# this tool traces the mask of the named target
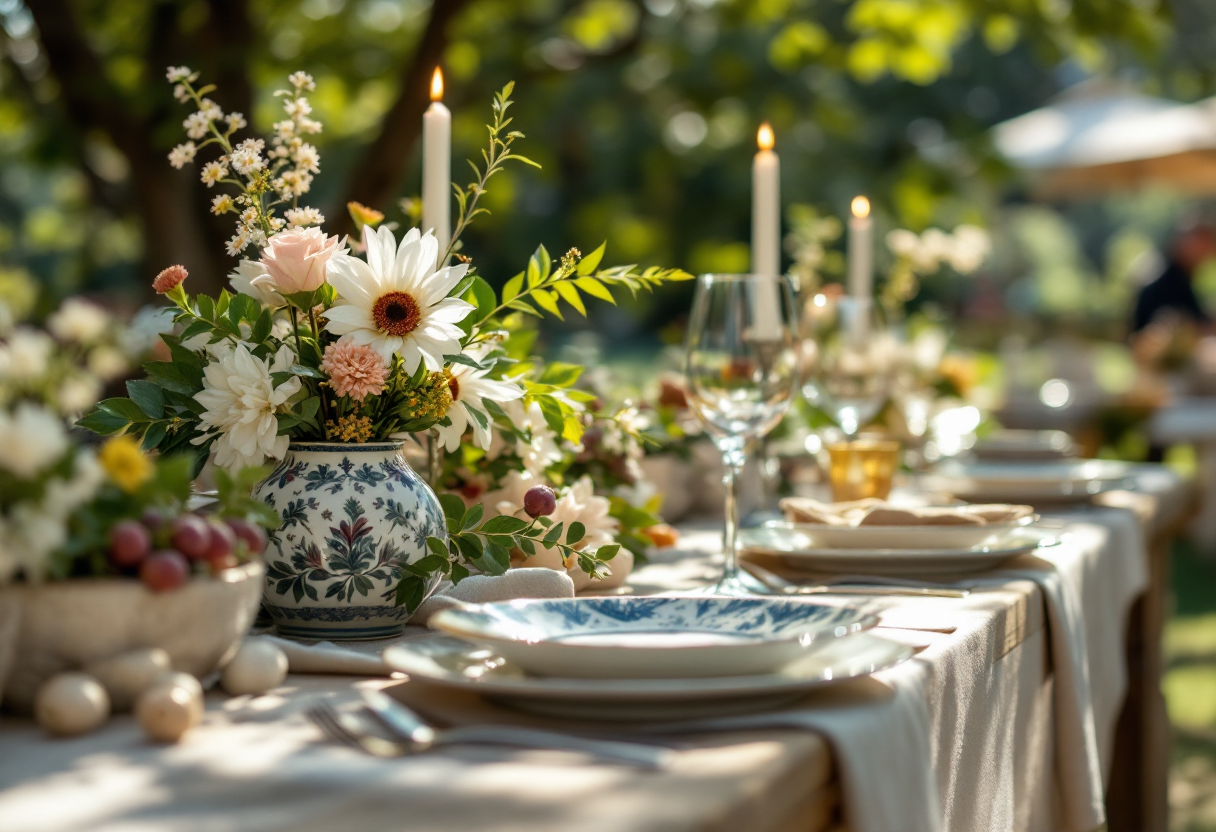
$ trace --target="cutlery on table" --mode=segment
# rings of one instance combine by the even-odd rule
[[[326,702],[317,701],[306,710],[306,715],[329,737],[339,742],[359,748],[375,756],[392,758],[421,753],[433,747],[460,744],[483,744],[570,751],[586,754],[603,762],[622,764],[647,769],[660,769],[666,766],[672,754],[669,749],[644,744],[582,738],[554,732],[510,726],[474,726],[436,731],[409,709],[379,691],[364,691],[365,711],[397,739],[390,740],[368,730],[356,714],[340,712]]]
[[[859,576],[836,577],[814,585],[803,585],[792,582],[752,562],[743,562],[742,567],[776,594],[789,595],[818,595],[822,594],[937,597],[966,598],[970,593],[969,589],[947,586],[931,582],[925,582],[913,585],[887,578]]]

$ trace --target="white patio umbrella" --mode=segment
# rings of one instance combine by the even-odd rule
[[[1150,184],[1162,184],[1192,195],[1216,195],[1216,98],[1188,105],[1108,86],[1088,83],[1065,93],[1050,105],[1002,123],[994,128],[995,147],[1011,164],[1030,172],[1036,193],[1048,198],[1092,196],[1122,190],[1132,190]]]

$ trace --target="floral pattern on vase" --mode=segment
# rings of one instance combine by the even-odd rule
[[[281,522],[266,551],[267,573],[263,604],[280,634],[300,639],[357,640],[392,637],[401,633],[408,617],[405,608],[395,605],[395,590],[400,574],[399,563],[410,563],[425,557],[427,536],[447,537],[442,511],[433,492],[404,459],[401,441],[360,444],[304,442],[291,444],[284,459],[253,493],[280,513]],[[432,591],[439,581],[436,575],[427,591]]]

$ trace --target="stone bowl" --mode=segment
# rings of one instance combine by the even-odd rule
[[[18,713],[30,713],[38,686],[50,676],[140,647],[160,647],[169,653],[173,668],[201,678],[220,668],[236,650],[255,617],[263,591],[265,566],[260,560],[205,578],[196,578],[178,590],[154,594],[136,579],[89,579],[16,586],[0,590],[0,681],[3,685],[2,706]],[[4,678],[3,609],[12,605],[21,609],[14,653],[6,682]],[[18,605],[9,604],[10,596],[20,599]]]

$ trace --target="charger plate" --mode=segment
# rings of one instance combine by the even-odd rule
[[[919,478],[919,486],[929,490],[946,492],[969,502],[1003,502],[1036,504],[1084,502],[1101,493],[1132,488],[1132,466],[1118,461],[1090,459],[1056,461],[945,463]]]
[[[872,574],[892,576],[924,577],[968,573],[994,568],[1012,557],[1059,545],[1063,540],[1057,534],[1031,526],[1014,530],[990,543],[974,547],[953,547],[918,549],[833,549],[816,547],[812,538],[791,529],[774,526],[743,530],[741,540],[745,551],[780,556],[785,564],[795,570],[812,573]]]
[[[578,679],[530,676],[493,652],[447,636],[427,636],[390,646],[381,655],[387,665],[410,676],[411,681],[472,692],[521,710],[548,715],[601,720],[680,719],[740,713],[774,707],[790,702],[816,689],[893,667],[912,655],[912,648],[866,632],[826,642],[776,674],[684,679]]]

